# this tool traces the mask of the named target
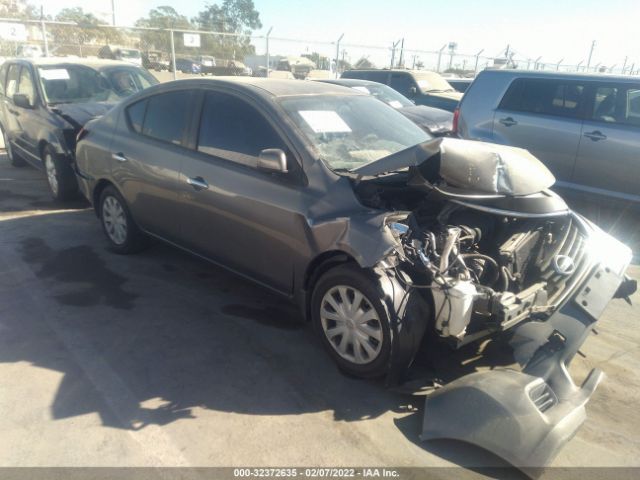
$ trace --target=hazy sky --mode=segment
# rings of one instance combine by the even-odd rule
[[[628,64],[640,65],[640,43],[637,39],[640,0],[394,0],[254,0],[265,29],[274,26],[272,36],[305,39],[299,44],[272,42],[271,52],[294,54],[319,48],[312,40],[333,41],[344,32],[344,43],[354,45],[370,44],[386,47],[404,36],[406,49],[437,50],[447,42],[456,42],[460,53],[475,53],[485,48],[485,55],[496,56],[509,44],[520,59],[543,57],[542,62],[555,63],[562,59],[567,64],[575,64],[587,58],[592,39],[597,42],[592,62],[621,67],[625,57],[629,57]],[[207,3],[217,3],[205,0],[115,0],[117,24],[130,25],[152,8],[169,4],[185,16],[192,17]],[[63,7],[80,6],[87,10],[110,19],[110,0],[42,0],[46,13],[54,15]],[[385,51],[346,47],[347,55],[353,59],[363,54],[388,55]],[[255,42],[259,51],[263,49],[263,40]],[[320,47],[328,53],[333,49],[329,45]]]

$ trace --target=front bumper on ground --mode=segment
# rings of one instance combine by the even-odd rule
[[[604,376],[600,370],[593,369],[581,386],[576,386],[568,372],[568,365],[593,328],[609,301],[616,293],[625,280],[625,271],[631,260],[631,252],[627,247],[584,221],[584,229],[587,234],[590,258],[588,275],[559,310],[544,321],[531,321],[514,328],[511,343],[516,361],[523,367],[521,371],[510,369],[497,369],[464,376],[433,392],[426,400],[422,440],[442,438],[456,439],[477,445],[496,454],[532,476],[539,474],[542,468],[550,464],[560,450],[575,434],[586,418],[585,405]]]

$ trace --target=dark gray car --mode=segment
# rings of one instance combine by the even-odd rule
[[[582,387],[575,387],[565,368],[612,297],[628,296],[636,286],[623,275],[632,255],[629,249],[573,213],[549,188],[555,179],[541,163],[522,149],[448,138],[435,140],[397,111],[372,97],[347,88],[318,82],[249,78],[242,80],[183,80],[153,87],[119,104],[101,119],[88,123],[77,150],[77,173],[83,193],[92,202],[113,251],[130,254],[144,247],[147,236],[154,236],[251,279],[296,302],[315,328],[325,348],[342,370],[361,377],[387,376],[389,383],[400,381],[425,338],[438,339],[457,346],[512,330],[515,350],[523,372],[494,370],[453,381],[428,400],[424,438],[451,436],[480,443],[514,462],[548,462],[580,425],[586,402],[602,376],[595,370]],[[466,417],[465,399],[477,409]]]
[[[49,188],[54,199],[65,200],[78,195],[76,179],[72,167],[77,135],[86,122],[105,113],[120,100],[151,85],[157,84],[158,80],[145,70],[129,63],[109,60],[99,60],[48,58],[32,59],[12,59],[5,62],[0,69],[0,126],[8,156],[13,165],[19,167],[27,163],[46,171]]]
[[[317,80],[317,81],[339,85],[355,89],[371,95],[396,109],[401,113],[433,136],[443,136],[451,134],[453,127],[453,114],[448,111],[432,107],[428,107],[423,105],[417,105],[395,90],[383,84],[366,80],[350,79],[334,79],[330,80]]]

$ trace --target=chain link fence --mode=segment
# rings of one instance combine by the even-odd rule
[[[274,76],[284,78],[332,78],[351,68],[399,68],[422,69],[466,77],[472,77],[485,68],[511,68],[569,72],[612,73],[628,75],[639,74],[640,66],[630,61],[614,66],[555,63],[547,63],[540,57],[529,57],[506,49],[498,55],[488,56],[483,49],[473,53],[458,52],[455,44],[449,43],[436,50],[419,49],[400,40],[384,45],[362,45],[350,42],[345,35],[335,39],[313,40],[282,38],[270,32],[262,35],[247,35],[197,30],[82,25],[74,23],[30,20],[0,19],[0,57],[39,56],[123,59],[157,72],[167,72],[167,78],[196,74],[232,75]]]

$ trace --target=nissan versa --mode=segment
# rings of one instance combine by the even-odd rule
[[[457,438],[481,445],[517,465],[546,465],[586,418],[584,406],[603,375],[594,369],[580,388],[574,384],[566,368],[611,298],[631,295],[637,286],[624,275],[632,254],[629,249],[568,209],[564,201],[550,190],[555,178],[534,156],[517,148],[453,139],[434,139],[403,115],[373,97],[348,88],[324,83],[250,78],[244,79],[185,80],[154,86],[127,99],[99,119],[87,124],[78,143],[76,165],[81,190],[94,206],[112,250],[130,254],[144,247],[148,236],[159,238],[254,280],[296,301],[317,331],[327,351],[342,370],[358,377],[387,377],[389,382],[400,382],[425,338],[438,338],[456,347],[484,338],[508,333],[522,370],[496,369],[461,377],[428,395],[422,438]]]

